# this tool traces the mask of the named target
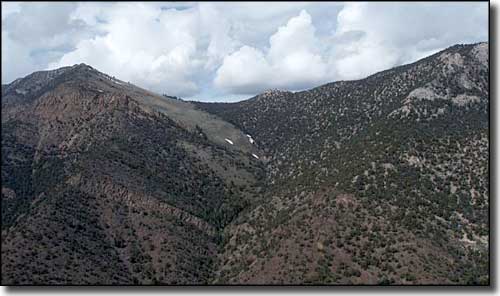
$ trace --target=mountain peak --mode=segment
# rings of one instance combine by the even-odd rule
[[[77,69],[91,69],[95,70],[94,68],[89,65],[88,65],[84,63],[78,63],[80,64],[75,64],[70,68]]]
[[[269,90],[246,101],[231,103],[186,102],[146,91],[82,64],[32,74],[3,88],[11,89],[2,98],[2,256],[3,284],[116,284],[382,284],[456,284],[489,283],[489,68],[486,44],[454,46],[414,63],[390,69],[364,79],[331,83],[306,91]],[[60,265],[59,257],[71,263]]]

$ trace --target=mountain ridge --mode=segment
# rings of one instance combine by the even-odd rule
[[[489,121],[488,43],[457,45],[411,64],[383,71],[361,80],[333,82],[302,92],[270,91],[237,103],[186,102],[161,96],[101,73],[84,64],[33,74],[2,87],[2,284],[99,284],[482,284],[489,283],[489,218],[488,143]]]
[[[269,216],[295,217],[301,209],[297,201],[323,204],[331,209],[316,209],[316,213],[305,212],[304,225],[313,225],[317,219],[328,219],[332,211],[347,220],[341,229],[335,228],[335,221],[324,222],[319,225],[332,225],[335,236],[319,234],[309,242],[312,249],[317,241],[325,249],[325,240],[333,243],[326,262],[313,252],[307,260],[321,271],[320,278],[309,278],[311,282],[352,283],[410,283],[416,279],[419,283],[435,283],[429,273],[416,267],[412,276],[406,277],[402,271],[394,272],[403,259],[392,257],[395,251],[389,248],[382,252],[400,263],[387,266],[368,257],[365,250],[374,248],[359,245],[359,241],[370,240],[372,229],[364,226],[350,227],[349,223],[357,224],[335,206],[347,199],[342,194],[347,193],[354,209],[358,208],[356,216],[362,215],[366,221],[377,220],[377,216],[393,217],[390,223],[398,226],[398,234],[403,242],[416,247],[426,245],[436,253],[443,247],[435,244],[445,238],[451,241],[439,242],[462,249],[463,240],[454,241],[448,232],[457,232],[457,228],[441,229],[439,219],[431,215],[454,221],[465,218],[466,224],[477,232],[467,231],[470,238],[475,237],[475,246],[487,253],[488,245],[484,236],[488,227],[488,119],[489,97],[488,93],[487,44],[455,46],[415,63],[375,74],[362,80],[332,83],[284,97],[277,95],[276,99],[257,96],[249,100],[235,103],[196,103],[201,109],[215,114],[254,136],[268,156],[268,178],[275,200],[275,208],[253,213],[264,220]],[[303,282],[305,278],[293,278],[291,274],[300,274],[301,260],[287,264],[280,255],[283,249],[268,253],[268,261],[257,260],[255,268],[246,268],[244,258],[235,258],[225,266],[239,266],[240,276],[230,268],[222,278],[235,283],[241,281],[241,273],[246,275],[245,281],[249,283],[265,283],[274,275],[274,283]],[[292,244],[288,238],[293,237],[299,242],[307,239],[307,234],[293,234],[296,229],[292,225],[259,228],[243,230],[236,226],[232,231],[235,238],[246,236],[248,243],[236,246],[241,254],[267,248],[256,243],[256,236],[271,240],[275,232],[285,232],[276,242],[279,248],[304,250],[304,246]],[[447,272],[451,283],[477,277],[454,269],[443,262],[435,261],[438,266],[426,267]],[[378,230],[384,247],[395,243],[379,225]],[[269,264],[269,260],[277,260],[287,273],[276,276],[276,267]],[[484,252],[481,259],[476,258],[484,267],[466,267],[471,270],[486,270],[487,260]],[[417,225],[431,233],[443,231],[430,239],[415,229]],[[414,262],[422,260],[421,265],[428,266],[427,255],[417,252]],[[340,271],[335,265],[340,264],[337,258],[346,258]],[[334,188],[338,193],[323,194],[318,188],[325,188],[327,193]],[[452,258],[448,259],[465,265],[468,260]],[[345,243],[334,243],[339,240],[351,243],[345,255]],[[468,204],[476,199],[482,200],[482,206]],[[362,271],[359,277],[351,277],[352,267],[357,272]],[[449,198],[460,192],[454,205]],[[403,236],[415,234],[419,235],[411,240]],[[227,257],[235,250],[227,248]],[[358,261],[352,256],[360,256],[365,259]],[[255,221],[256,217],[247,217],[247,221]]]

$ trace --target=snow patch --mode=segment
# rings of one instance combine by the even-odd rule
[[[248,138],[250,143],[252,144],[256,143],[255,142],[252,137],[251,135],[247,134],[246,135]]]

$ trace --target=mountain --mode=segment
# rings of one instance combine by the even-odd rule
[[[197,103],[199,108],[214,114],[252,135],[268,162],[266,166],[268,188],[265,198],[268,202],[241,216],[226,229],[227,244],[222,255],[225,260],[219,272],[221,282],[263,284],[301,283],[364,284],[390,283],[397,284],[463,284],[488,282],[489,260],[488,244],[489,222],[489,116],[488,43],[472,45],[457,45],[415,63],[384,71],[361,80],[333,82],[310,90],[293,93],[273,90],[239,103]]]
[[[258,151],[238,129],[206,113],[195,110],[191,104],[164,98],[103,74],[84,64],[52,71],[38,72],[9,84],[2,92],[2,284],[90,284],[94,283],[111,284],[143,283],[199,284],[208,282],[220,238],[219,231],[254,198],[263,174],[263,166],[249,153]],[[230,145],[224,138],[231,139],[235,145]]]
[[[358,81],[339,81],[301,92],[270,91],[239,103],[211,103],[189,102],[153,93],[100,72],[85,64],[34,73],[2,87],[2,284],[432,284],[489,284],[489,92],[488,43],[457,45],[415,63],[387,70]]]

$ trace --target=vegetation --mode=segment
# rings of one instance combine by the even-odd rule
[[[33,74],[2,87],[2,284],[441,284],[489,284],[489,121],[488,67],[477,54],[486,48],[481,45],[458,45],[410,65],[394,68],[358,81],[340,81],[297,93],[273,90],[239,103],[190,103],[166,96],[157,96],[132,85],[124,84],[83,64]]]

